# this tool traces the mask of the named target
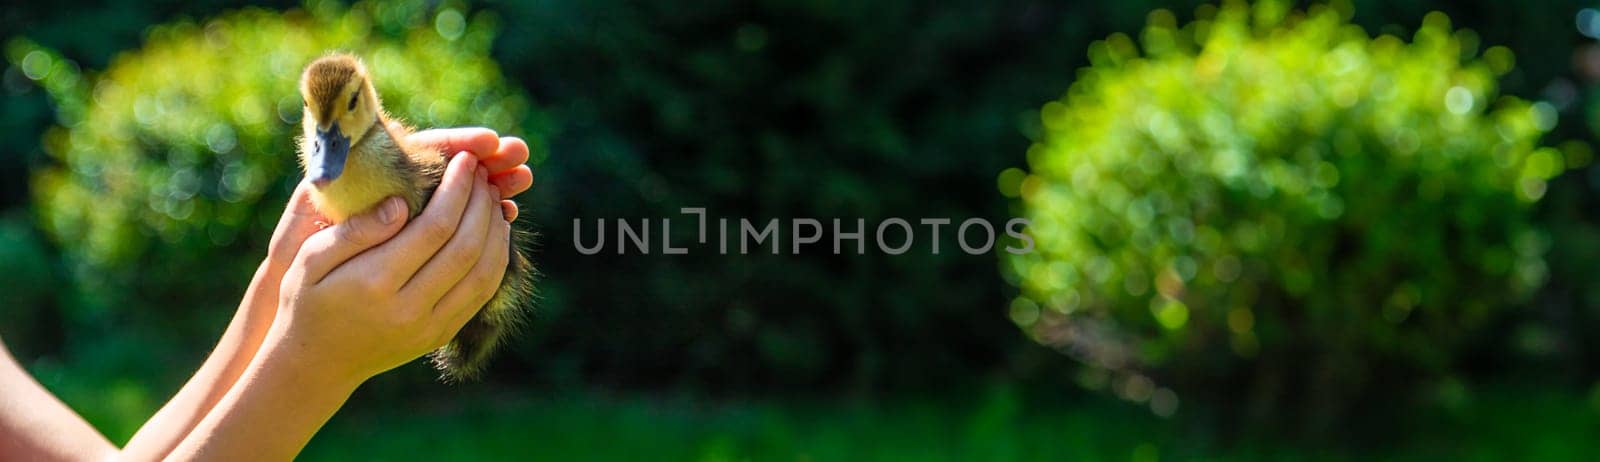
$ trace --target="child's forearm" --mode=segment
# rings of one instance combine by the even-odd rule
[[[305,343],[285,336],[282,329],[275,329],[270,335],[277,340],[268,340],[237,382],[215,406],[168,456],[168,460],[291,460],[319,429],[344,403],[366,377],[336,373],[337,369],[318,363],[318,352],[302,350]]]
[[[275,316],[278,286],[287,265],[273,263],[274,258],[269,258],[258,269],[238,310],[214,350],[186,384],[135,434],[122,451],[122,460],[160,460],[172,451],[234,385],[255,356]]]
[[[15,361],[4,347],[0,345],[0,453],[5,459],[28,460],[103,460],[115,453],[115,448],[107,439],[36,381]]]

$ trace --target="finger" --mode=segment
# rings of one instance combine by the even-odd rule
[[[434,311],[435,320],[443,329],[444,334],[438,343],[442,344],[455,336],[463,326],[487,304],[492,300],[501,285],[507,266],[510,248],[510,224],[503,221],[490,226],[489,234],[482,243],[481,256],[471,270],[443,296]]]
[[[269,262],[286,267],[292,261],[306,239],[322,228],[317,224],[326,221],[322,214],[316,210],[310,201],[310,185],[302,181],[292,193],[269,242],[268,255]]]
[[[414,133],[406,138],[409,142],[431,147],[448,154],[464,151],[469,152],[478,158],[482,158],[494,156],[499,148],[500,140],[495,131],[481,127],[465,127],[461,128],[430,129]]]
[[[509,199],[525,191],[530,188],[533,182],[533,177],[530,168],[525,165],[519,165],[508,171],[491,175],[490,182],[499,190],[501,198]]]
[[[304,270],[305,280],[315,283],[320,281],[343,263],[368,249],[383,243],[402,229],[407,216],[405,202],[397,196],[385,200],[371,210],[350,217],[343,222],[316,233],[307,239],[296,259]]]
[[[514,201],[506,200],[501,200],[500,204],[505,221],[510,222],[514,222],[519,214],[519,209],[517,205]]]
[[[359,259],[363,268],[370,270],[372,274],[383,274],[374,281],[382,291],[397,291],[456,233],[468,201],[472,197],[478,168],[475,157],[468,155],[457,155],[450,160],[441,183],[422,212],[394,238],[373,250],[372,254]]]
[[[486,157],[480,156],[481,162],[489,169],[491,174],[504,172],[525,164],[529,157],[529,148],[525,141],[520,138],[508,136],[499,138],[498,149],[491,155]]]
[[[480,169],[471,199],[461,220],[460,226],[448,242],[432,256],[400,290],[399,294],[406,299],[418,301],[422,306],[434,306],[445,293],[465,276],[482,255],[482,241],[487,235],[494,217],[498,211],[493,189],[488,186],[486,178],[487,174]]]

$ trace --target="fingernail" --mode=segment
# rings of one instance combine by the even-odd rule
[[[391,198],[386,200],[380,209],[378,218],[382,224],[392,224],[398,218],[401,199],[397,198]]]

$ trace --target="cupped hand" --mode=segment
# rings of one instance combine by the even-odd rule
[[[514,221],[518,215],[517,205],[509,199],[529,189],[533,182],[531,169],[525,164],[530,154],[528,143],[517,137],[500,137],[494,130],[478,127],[425,129],[409,136],[408,141],[435,148],[446,153],[467,152],[477,158],[480,166],[488,171],[488,181],[498,190],[501,208],[507,221]],[[309,184],[302,182],[293,192],[270,240],[268,255],[257,281],[253,281],[252,286],[261,285],[261,289],[251,291],[266,300],[275,301],[281,278],[307,238],[325,227],[328,221],[309,200]]]
[[[451,159],[441,184],[422,213],[408,225],[403,201],[393,197],[372,210],[310,235],[299,250],[282,281],[277,319],[268,340],[277,347],[297,350],[294,355],[315,358],[321,370],[361,381],[414,359],[447,343],[497,289],[508,259],[510,229],[497,204],[505,190],[490,183],[489,169],[480,167],[476,156],[457,155]]]

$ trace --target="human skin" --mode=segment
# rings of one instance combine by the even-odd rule
[[[290,459],[363,380],[417,357],[449,339],[496,287],[506,258],[504,233],[518,212],[514,203],[505,200],[531,187],[527,145],[518,138],[501,138],[488,129],[423,130],[411,138],[450,152],[472,153],[456,159],[434,202],[409,227],[402,207],[385,224],[379,209],[326,229],[305,195],[305,186],[296,189],[270,241],[268,255],[256,272],[235,315],[215,349],[191,379],[120,451],[35,381],[7,354],[0,354],[0,453],[21,455],[30,460],[140,460],[212,458]],[[373,334],[365,337],[348,335],[351,331]],[[502,214],[491,216],[497,202]]]

